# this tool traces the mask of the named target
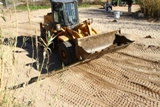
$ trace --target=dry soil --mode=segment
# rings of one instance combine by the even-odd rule
[[[113,10],[119,10],[123,12],[120,18],[117,22],[113,22],[113,13],[108,13],[103,9],[98,8],[100,7],[93,7],[89,8],[85,8],[79,9],[79,16],[81,21],[85,20],[88,18],[93,18],[94,21],[92,26],[100,32],[116,30],[117,29],[121,29],[123,33],[131,39],[136,41],[130,45],[126,48],[118,51],[106,54],[100,58],[93,60],[89,62],[74,66],[62,72],[56,73],[52,76],[37,82],[28,85],[14,90],[13,95],[18,102],[27,105],[38,107],[83,107],[142,107],[160,107],[160,23],[150,22],[142,18],[138,18],[136,13],[128,14],[127,11],[127,7],[113,7]],[[16,15],[12,13],[6,13],[7,22],[3,22],[1,25],[4,34],[17,34],[13,31],[18,23],[17,32],[18,30],[18,36],[26,36],[39,35],[39,22],[43,22],[43,15],[50,11],[50,9],[43,10],[31,11],[29,20],[27,12],[18,12]],[[17,52],[15,56],[17,60],[17,65],[15,68],[15,84],[22,83],[27,81],[31,78],[35,76],[40,75],[35,65],[36,61],[32,56],[32,42],[27,42],[25,46],[21,48],[21,44],[17,46],[16,50]],[[55,72],[53,71],[62,67],[61,62],[56,52],[51,56],[50,61],[49,72]],[[137,11],[138,7],[139,6],[133,5],[133,12]],[[10,75],[8,75],[4,78],[6,79],[10,78]],[[150,35],[150,39],[145,37]],[[43,73],[46,73],[45,68]],[[9,30],[11,33],[7,33]],[[31,27],[29,24],[30,21]]]

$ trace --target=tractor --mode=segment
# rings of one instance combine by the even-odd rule
[[[51,6],[51,12],[47,13],[44,17],[44,22],[40,24],[40,29],[41,33],[40,37],[47,43],[48,42],[46,39],[48,35],[47,31],[48,32],[50,32],[52,37],[54,38],[52,42],[54,42],[49,46],[53,49],[57,49],[61,58],[65,65],[69,65],[82,60],[88,60],[100,57],[108,52],[122,48],[127,47],[130,43],[134,42],[125,37],[125,36],[121,35],[121,31],[119,29],[114,31],[102,33],[100,33],[91,26],[93,22],[93,19],[89,18],[81,22],[80,22],[79,18],[78,9],[78,1],[76,0],[50,0]]]

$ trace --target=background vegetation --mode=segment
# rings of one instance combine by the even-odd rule
[[[158,20],[160,20],[160,0],[140,0],[139,3],[142,14],[143,12],[145,17],[146,16],[148,18],[154,18]]]

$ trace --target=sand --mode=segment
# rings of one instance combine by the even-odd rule
[[[36,107],[79,107],[120,107],[127,106],[160,107],[160,38],[160,23],[149,22],[143,18],[138,18],[136,14],[131,14],[133,15],[127,13],[127,7],[113,7],[113,10],[121,10],[122,14],[120,18],[117,22],[113,22],[113,13],[108,13],[98,7],[87,8],[79,9],[79,15],[81,22],[87,18],[93,18],[94,22],[93,22],[92,26],[100,32],[112,31],[113,30],[121,29],[122,33],[131,39],[136,41],[130,45],[126,48],[118,51],[106,54],[99,58],[86,63],[80,64],[69,68],[63,71],[59,72],[54,70],[58,69],[62,67],[60,59],[55,51],[50,58],[49,67],[49,72],[53,72],[53,75],[42,80],[38,82],[34,82],[26,86],[24,86],[13,91],[12,95],[14,96],[16,102],[25,105]],[[43,15],[50,11],[50,9],[43,10],[39,10],[30,12],[31,16],[30,17],[31,28],[29,24],[27,12],[18,12],[17,15],[13,14],[12,15],[6,14],[7,23],[1,23],[2,30],[5,35],[9,31],[16,35],[16,32],[13,31],[15,26],[16,18],[17,16],[18,24],[18,36],[26,36],[39,35],[39,23],[43,21]],[[32,42],[27,41],[25,46],[21,48],[21,43],[17,46],[15,56],[17,61],[14,72],[14,78],[12,77],[16,85],[21,83],[26,82],[31,78],[40,75],[35,65],[36,59],[32,57]],[[133,13],[138,9],[138,5],[133,5]],[[46,75],[47,74],[45,68],[44,68],[42,73]],[[11,75],[6,75],[5,80],[9,79]],[[152,38],[144,38],[149,35]],[[7,50],[8,45],[5,45],[5,46]],[[9,84],[10,87],[14,84]],[[40,51],[39,54],[43,52]]]

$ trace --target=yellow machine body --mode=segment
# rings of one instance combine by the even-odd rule
[[[40,24],[41,36],[41,37],[47,44],[46,36],[47,38],[47,31],[51,32],[52,37],[56,39],[53,40],[54,48],[58,47],[59,53],[61,57],[63,62],[67,65],[71,64],[79,60],[83,60],[96,58],[108,52],[119,49],[124,48],[133,42],[124,36],[120,34],[120,30],[110,31],[112,32],[98,33],[91,25],[93,21],[92,19],[88,19],[82,22],[79,22],[78,15],[77,5],[77,1],[75,0],[65,0],[67,1],[59,0],[62,2],[58,2],[55,0],[51,0],[52,8],[52,12],[44,16],[44,22]],[[64,11],[64,9],[66,5],[66,9]],[[73,22],[75,23],[73,25],[72,21]]]

